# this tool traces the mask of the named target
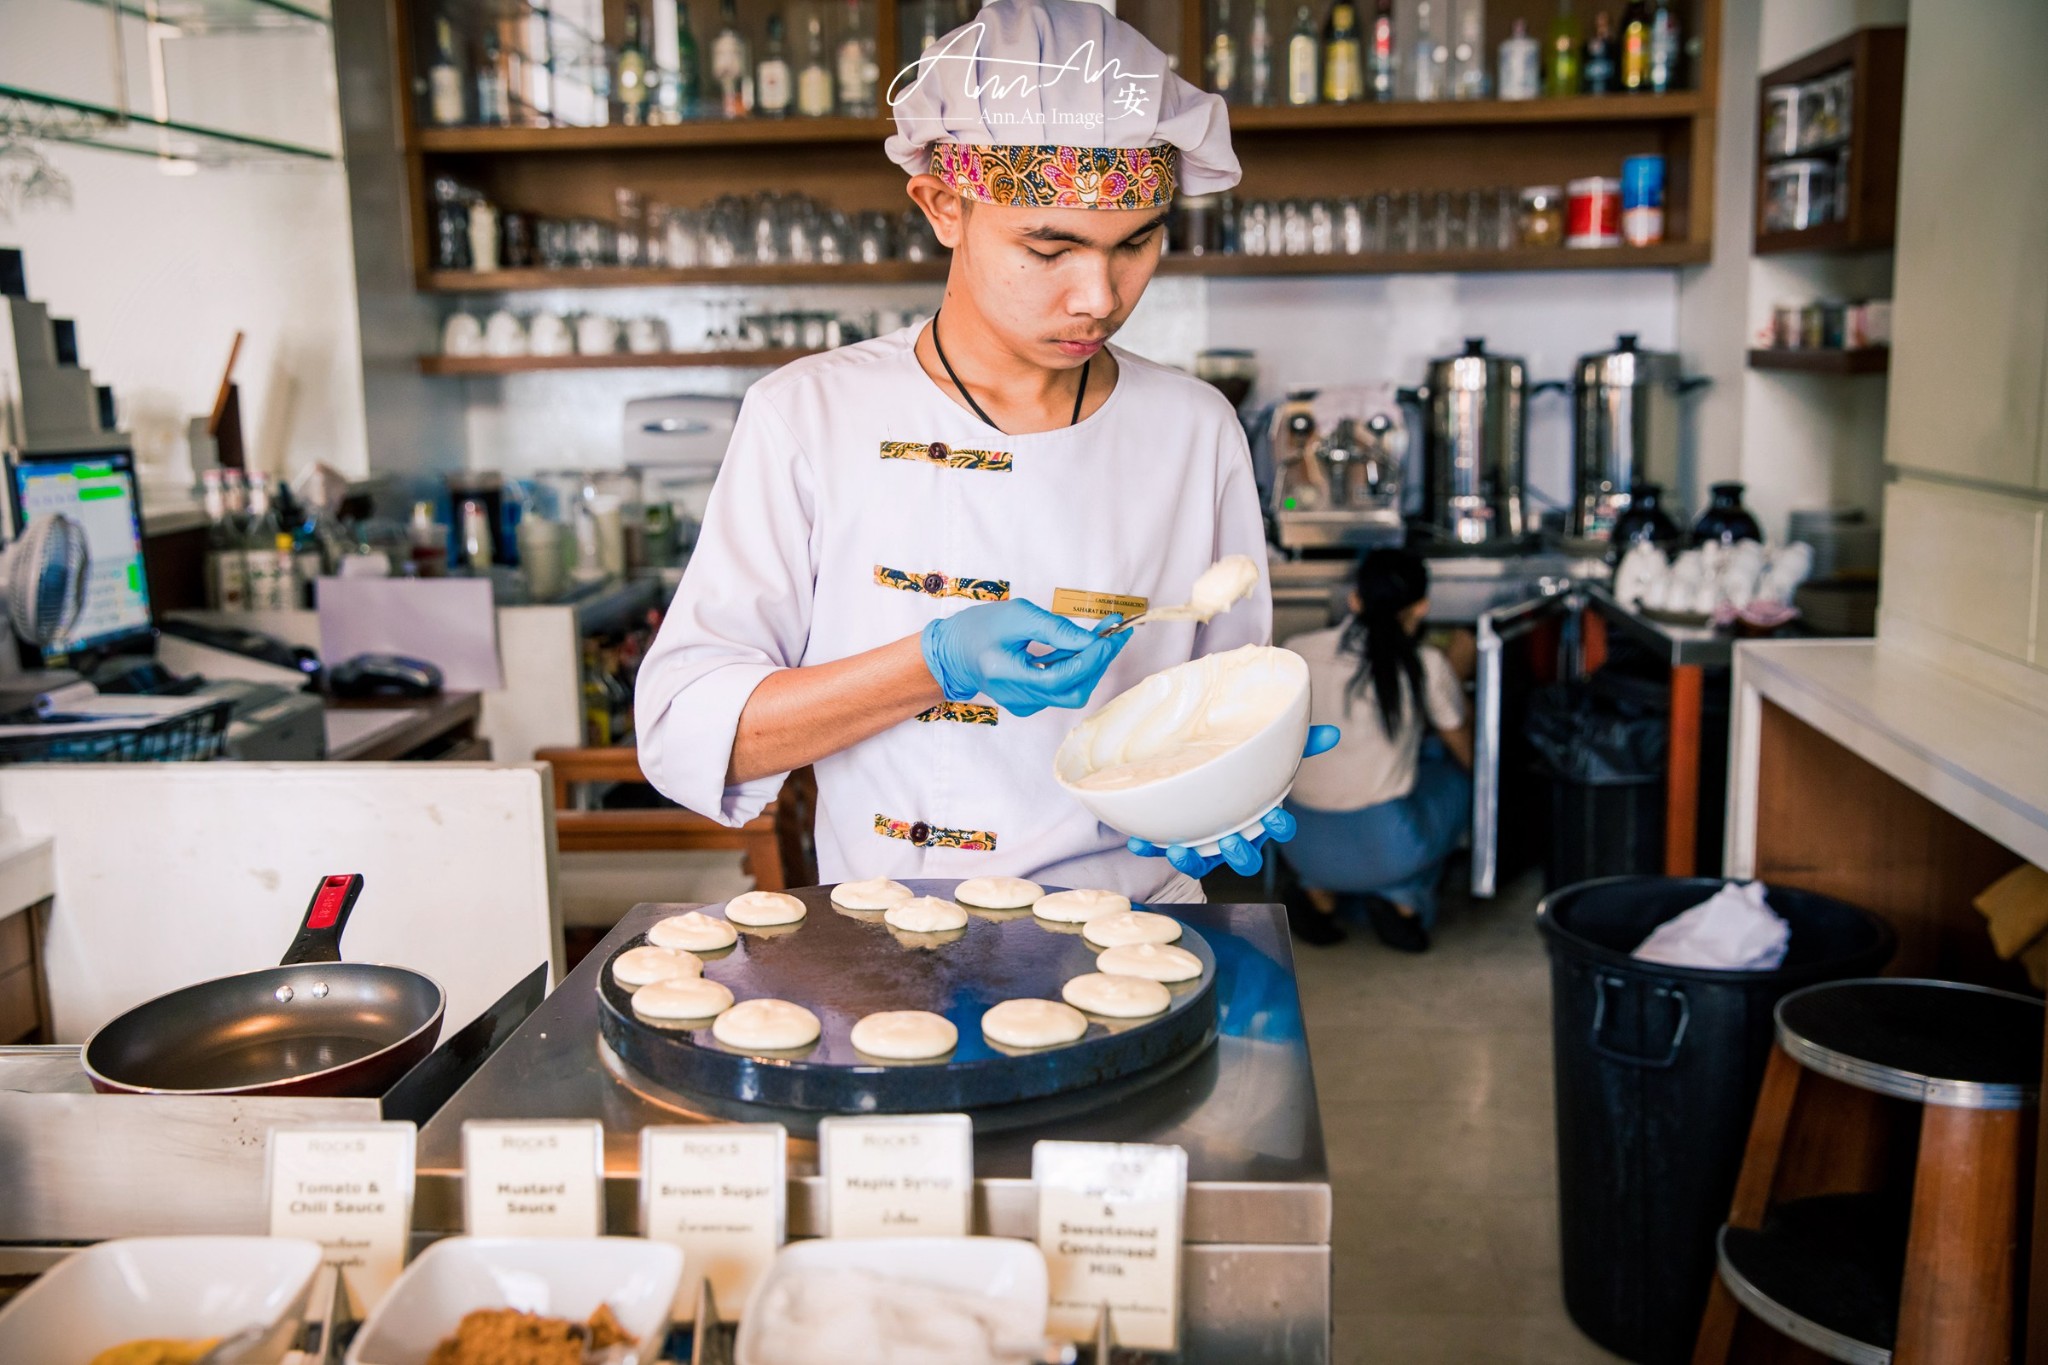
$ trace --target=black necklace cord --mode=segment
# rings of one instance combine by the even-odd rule
[[[978,404],[954,371],[943,349],[938,328],[938,313],[934,312],[931,327],[935,351],[949,379],[968,406],[985,424],[998,431],[1002,430]],[[1078,424],[1084,402],[1092,359],[1084,363],[1069,426]]]

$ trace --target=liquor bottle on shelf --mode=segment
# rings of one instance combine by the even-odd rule
[[[1254,0],[1247,42],[1247,82],[1246,99],[1251,105],[1264,106],[1272,103],[1273,90],[1272,36],[1268,17],[1267,0]]]
[[[1236,83],[1238,53],[1232,23],[1230,0],[1217,0],[1214,26],[1206,61],[1209,89],[1228,100],[1234,95]]]
[[[1644,0],[1627,0],[1622,13],[1620,49],[1620,88],[1627,93],[1647,93],[1650,85],[1650,46],[1651,38],[1650,19]]]
[[[1652,92],[1662,94],[1681,88],[1680,72],[1681,44],[1678,21],[1667,0],[1658,0],[1650,25],[1649,87]]]
[[[1414,4],[1410,96],[1417,101],[1437,101],[1449,97],[1449,57],[1448,28],[1442,8],[1449,0],[1419,0]]]
[[[1572,0],[1559,0],[1559,8],[1549,30],[1544,77],[1544,95],[1551,98],[1568,98],[1581,94],[1580,51],[1580,29],[1571,8]]]
[[[720,113],[726,117],[745,117],[754,109],[754,80],[750,46],[739,26],[734,0],[721,0],[721,25],[713,40],[711,50],[711,74],[718,93]]]
[[[624,12],[624,38],[617,57],[613,83],[619,122],[628,126],[639,126],[647,121],[649,101],[647,58],[642,44],[640,9],[635,0],[627,0]]]
[[[1326,103],[1357,102],[1364,95],[1363,45],[1352,0],[1334,0],[1324,31],[1321,98]]]
[[[937,43],[945,31],[945,27],[938,0],[924,0],[919,21],[917,44],[917,55],[921,55]]]
[[[1584,46],[1581,64],[1582,93],[1589,95],[1605,95],[1615,93],[1617,74],[1615,47],[1610,18],[1604,10],[1594,14],[1593,29]]]
[[[1288,43],[1287,68],[1287,103],[1293,107],[1316,104],[1321,75],[1320,44],[1310,5],[1302,4],[1298,9],[1296,25]]]
[[[248,608],[246,568],[240,535],[228,509],[226,471],[216,468],[203,471],[203,503],[208,518],[206,587],[209,609],[217,611],[242,611]]]
[[[827,63],[827,49],[822,15],[814,4],[807,4],[802,12],[805,37],[804,60],[796,78],[796,112],[807,117],[823,117],[832,113],[835,99],[832,72]]]
[[[435,21],[436,53],[429,72],[429,113],[433,123],[442,126],[455,126],[465,122],[466,110],[463,78],[456,55],[452,26],[445,17]]]
[[[1484,99],[1489,93],[1488,63],[1484,45],[1485,23],[1485,0],[1454,0],[1449,77],[1451,98],[1459,100]]]
[[[838,104],[841,114],[852,117],[873,117],[877,111],[877,83],[879,75],[876,56],[876,37],[869,21],[866,0],[847,0],[847,14],[837,53]]]
[[[702,84],[703,80],[701,56],[691,21],[687,0],[676,0],[674,8],[677,44],[675,69],[666,83],[663,104],[666,112],[677,121],[697,118],[703,94]]]
[[[1537,98],[1541,88],[1539,43],[1528,32],[1526,21],[1519,17],[1513,19],[1510,36],[1500,44],[1498,59],[1497,98],[1506,101],[1520,101]]]
[[[1389,102],[1397,97],[1398,63],[1392,0],[1375,0],[1374,13],[1367,51],[1369,89],[1374,102]]]
[[[479,124],[497,126],[510,122],[510,108],[502,52],[495,32],[487,32],[476,71],[476,120]]]
[[[288,582],[280,581],[280,567],[287,576],[290,571],[290,541],[270,504],[269,489],[261,474],[251,477],[249,484],[249,516],[242,541],[245,558],[249,610],[275,610],[287,607]],[[277,545],[281,533],[286,541],[284,560],[280,566]]]
[[[756,71],[756,111],[763,116],[774,118],[788,117],[793,101],[792,75],[785,45],[783,15],[778,11],[770,14],[767,22],[762,56]]]

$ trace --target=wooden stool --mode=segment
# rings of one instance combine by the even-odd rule
[[[1874,979],[1818,985],[1787,995],[1776,1007],[1776,1036],[1728,1222],[1719,1238],[1719,1266],[1692,1365],[1813,1358],[1758,1331],[1758,1322],[1830,1359],[1874,1365],[2003,1365],[2016,1358],[2015,1316],[2030,1107],[2036,1103],[2042,1064],[2044,1006],[2028,997],[1945,981]],[[1918,1147],[1910,1159],[1910,1191],[1882,1187],[1891,1160],[1887,1134],[1917,1105]]]

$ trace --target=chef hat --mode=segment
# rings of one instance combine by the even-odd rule
[[[986,203],[1046,207],[1154,208],[1170,204],[1177,189],[1197,195],[1231,188],[1241,179],[1222,98],[1196,88],[1170,71],[1165,54],[1134,28],[1088,0],[995,0],[899,74],[888,92],[898,131],[885,144],[888,156],[911,174],[936,174],[963,197]]]

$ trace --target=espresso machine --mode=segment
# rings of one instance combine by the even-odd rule
[[[1270,434],[1274,468],[1270,508],[1280,548],[1291,551],[1329,547],[1357,550],[1403,543],[1404,463],[1411,443],[1397,396],[1391,385],[1365,385],[1321,390],[1294,390],[1274,410]]]
[[[1423,386],[1399,391],[1401,397],[1417,415],[1423,443],[1425,484],[1420,517],[1436,549],[1495,554],[1522,546],[1536,529],[1525,502],[1527,375],[1522,359],[1489,353],[1482,338],[1469,338],[1459,354],[1430,361]]]

